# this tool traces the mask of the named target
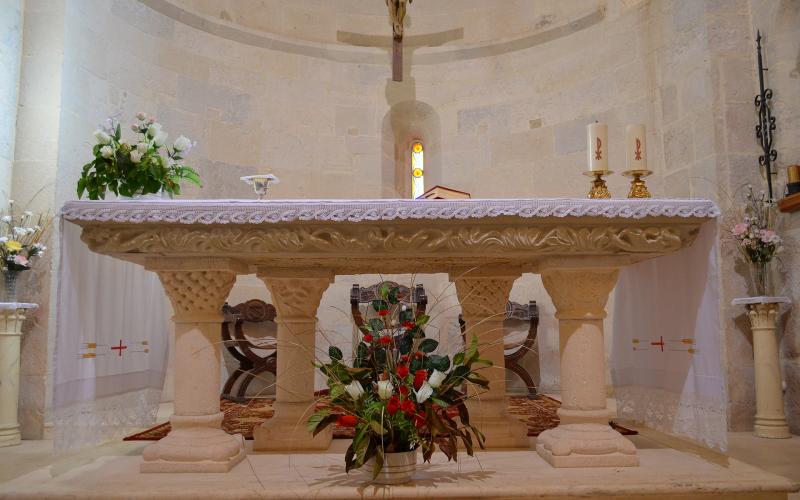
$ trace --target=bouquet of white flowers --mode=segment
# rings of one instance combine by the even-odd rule
[[[136,115],[136,121],[130,128],[139,135],[134,143],[122,142],[120,125],[110,119],[107,127],[94,131],[96,142],[93,148],[94,160],[84,165],[81,177],[78,181],[77,191],[79,199],[86,192],[91,200],[104,199],[107,189],[116,194],[129,197],[137,195],[165,192],[171,196],[180,193],[180,181],[187,180],[197,185],[202,185],[198,173],[183,163],[184,157],[194,144],[189,139],[181,135],[176,139],[171,147],[166,144],[168,135],[154,117],[141,112]]]
[[[7,299],[12,302],[16,302],[16,283],[19,272],[30,270],[37,258],[42,256],[46,248],[41,242],[42,238],[52,222],[52,217],[48,214],[42,214],[35,216],[31,211],[26,211],[21,215],[14,215],[14,203],[12,199],[9,203],[9,212],[0,216],[0,256],[2,257],[0,265],[5,276]]]

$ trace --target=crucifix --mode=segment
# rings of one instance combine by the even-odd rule
[[[407,5],[413,2],[413,0],[385,0],[389,11],[390,22],[393,28],[392,63],[393,67],[392,76],[393,81],[400,82],[403,80],[403,65],[402,61],[403,57],[403,24],[406,13]]]

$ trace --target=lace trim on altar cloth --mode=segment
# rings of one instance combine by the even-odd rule
[[[260,201],[228,200],[71,201],[66,203],[59,214],[67,221],[109,221],[131,223],[146,223],[159,222],[189,224],[251,224],[305,221],[355,222],[406,219],[462,219],[511,216],[526,218],[561,217],[645,218],[650,217],[712,218],[719,216],[721,210],[710,200],[646,199],[591,200],[587,199],[515,199],[493,200],[469,199],[465,200],[269,200]]]
[[[639,386],[615,387],[614,392],[617,404],[618,418],[634,420],[658,431],[685,437],[725,452],[727,448],[727,405],[723,394],[718,398],[705,397],[694,394],[679,394],[661,389]]]
[[[160,389],[146,388],[121,394],[78,403],[54,409],[54,449],[57,455],[101,444],[107,441],[120,438],[154,424],[162,392]]]

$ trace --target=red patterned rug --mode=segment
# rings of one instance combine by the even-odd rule
[[[230,434],[241,433],[248,440],[253,439],[253,428],[273,416],[274,412],[272,405],[273,401],[269,399],[256,399],[244,404],[235,403],[222,399],[221,404],[221,410],[224,414],[222,428]],[[556,412],[560,406],[560,402],[547,396],[541,395],[537,400],[531,400],[524,397],[509,396],[509,413],[526,423],[528,427],[528,436],[537,436],[545,430],[556,427],[560,423]],[[123,441],[156,441],[167,435],[171,428],[169,422],[165,422],[139,433],[125,437]],[[334,426],[333,431],[333,438],[349,439],[353,437],[353,428]],[[636,434],[637,432],[612,423],[613,427],[624,435]]]

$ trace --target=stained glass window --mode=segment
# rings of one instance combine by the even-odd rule
[[[412,199],[415,199],[421,196],[425,192],[424,183],[424,151],[422,142],[414,141],[411,146],[412,194]]]

